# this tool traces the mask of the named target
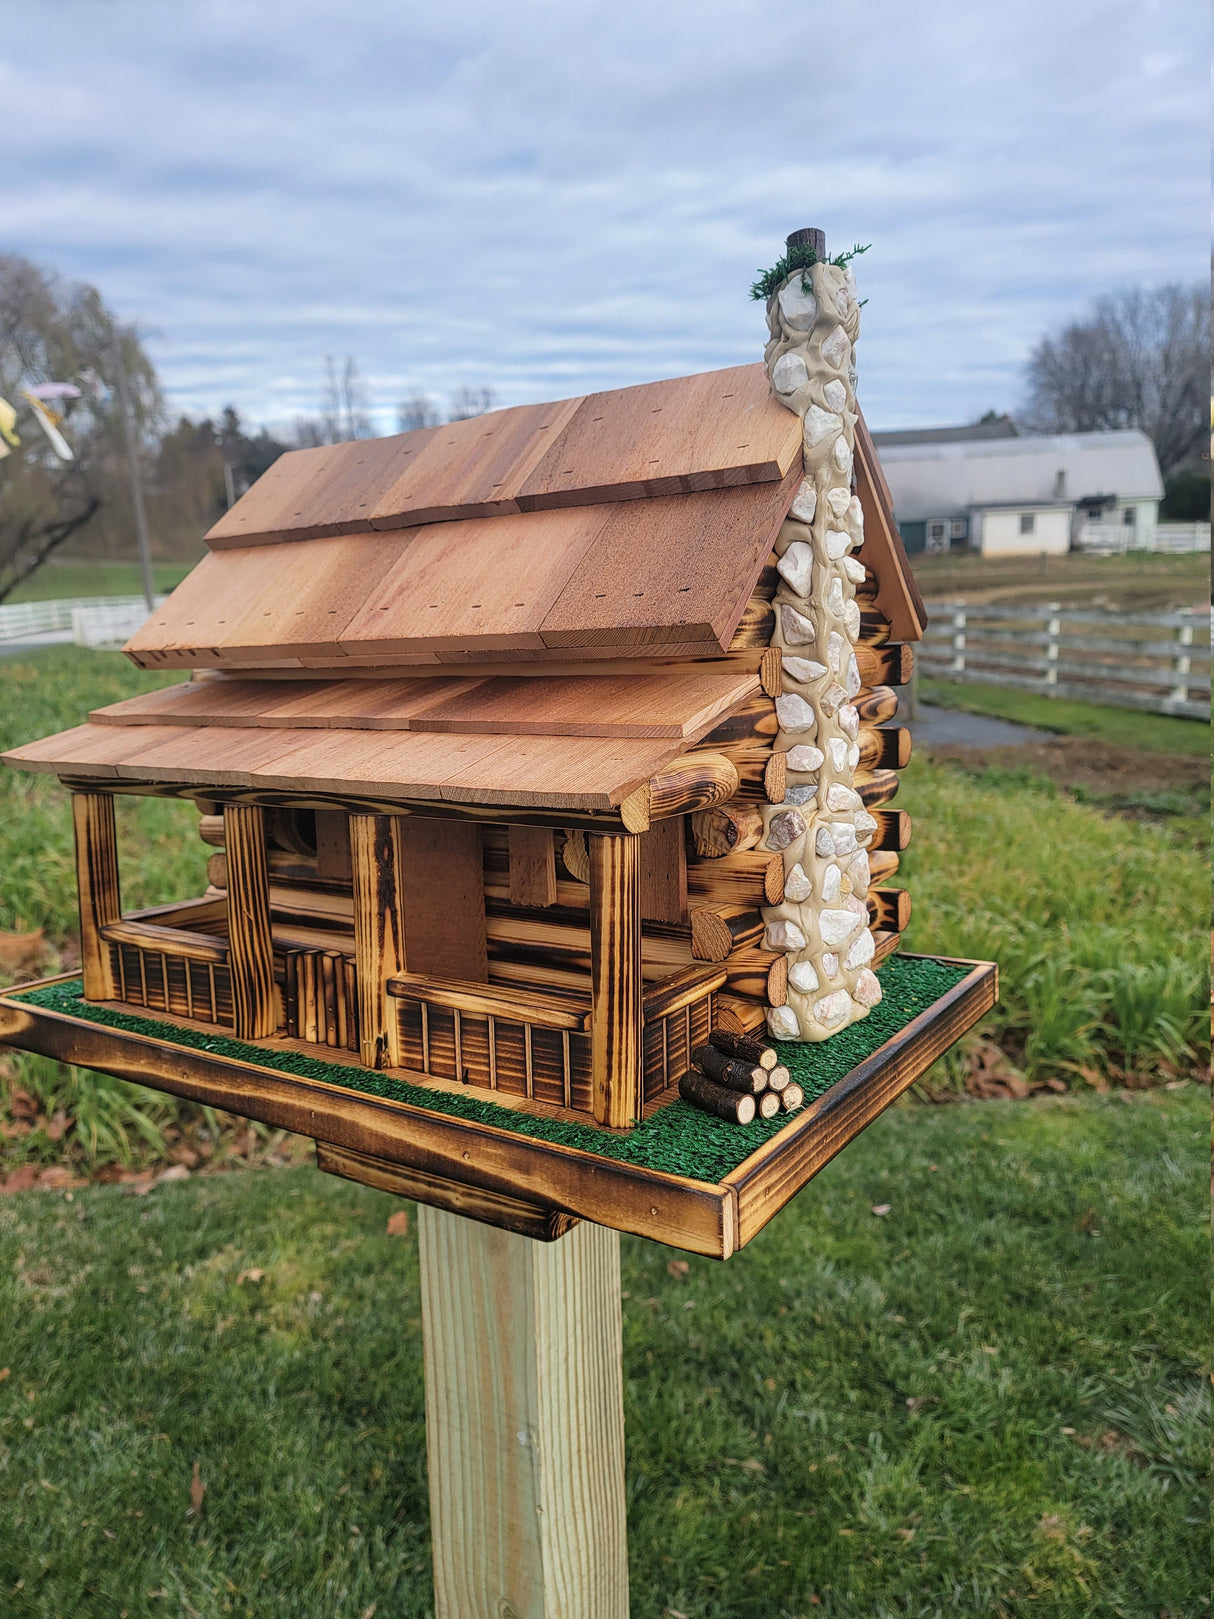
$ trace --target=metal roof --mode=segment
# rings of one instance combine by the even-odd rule
[[[992,506],[1069,504],[1100,495],[1117,499],[1162,499],[1163,488],[1153,444],[1139,429],[1109,432],[907,444],[882,444],[881,459],[899,522],[955,515]]]

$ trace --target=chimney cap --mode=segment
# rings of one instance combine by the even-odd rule
[[[786,250],[790,252],[796,247],[810,247],[820,262],[826,259],[826,239],[824,230],[816,228],[806,227],[794,231],[786,238]]]

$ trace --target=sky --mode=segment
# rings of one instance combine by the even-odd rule
[[[457,388],[491,386],[499,404],[544,400],[759,359],[766,326],[747,289],[797,226],[825,228],[829,251],[871,242],[857,269],[866,304],[859,353],[861,405],[874,428],[957,423],[1022,401],[1024,364],[1039,335],[1082,313],[1096,295],[1128,284],[1203,279],[1208,273],[1208,7],[1204,0],[731,0],[451,0],[419,6],[414,0],[34,0],[9,6],[0,51],[6,142],[0,248],[92,285],[145,335],[173,413],[212,414],[231,401],[247,419],[280,428],[321,406],[325,355],[358,362],[378,432],[394,431],[396,401],[419,390],[444,404]]]

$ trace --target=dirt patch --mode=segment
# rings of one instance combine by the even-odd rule
[[[1132,808],[1136,802],[1149,809],[1151,801],[1167,794],[1191,801],[1195,813],[1209,793],[1210,765],[1204,757],[1141,752],[1120,747],[1097,738],[1059,737],[1013,746],[973,747],[948,744],[929,746],[926,750],[934,760],[955,763],[967,770],[1033,774],[1083,796],[1113,800],[1115,808]]]

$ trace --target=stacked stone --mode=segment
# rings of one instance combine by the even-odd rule
[[[863,543],[863,512],[852,490],[855,414],[854,346],[861,322],[851,268],[818,263],[790,274],[767,302],[770,339],[764,355],[773,390],[781,403],[801,416],[804,429],[804,478],[775,545],[780,581],[774,600],[776,620],[772,643],[782,650],[782,692],[775,702],[780,728],[773,748],[787,754],[787,785],[783,804],[764,806],[764,848],[782,852],[785,870],[784,900],[764,910],[766,948],[787,953],[786,1003],[768,1007],[768,1029],[775,1038],[821,1041],[862,1017],[881,1000],[881,986],[871,967],[875,944],[867,922],[868,852],[877,825],[854,789],[860,719],[853,704],[861,684],[855,652],[861,617],[854,595],[865,569],[851,554]]]

